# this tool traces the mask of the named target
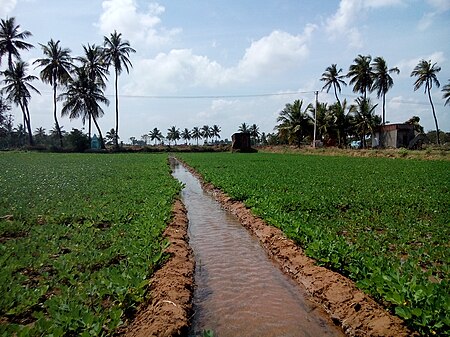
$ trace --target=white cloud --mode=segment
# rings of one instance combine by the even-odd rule
[[[424,31],[431,26],[436,16],[437,16],[449,10],[450,10],[450,0],[426,0],[429,5],[433,10],[424,14],[418,24],[418,28],[420,31]]]
[[[103,11],[97,24],[102,34],[107,35],[116,30],[122,33],[126,39],[130,40],[133,44],[144,43],[149,46],[157,46],[168,42],[177,34],[182,30],[177,28],[168,30],[160,27],[161,21],[160,16],[165,12],[165,8],[157,3],[150,3],[145,11],[140,11],[135,0],[104,0],[102,4]]]
[[[208,57],[194,54],[192,50],[186,49],[174,49],[167,53],[159,53],[154,59],[146,59],[135,62],[134,69],[131,75],[132,79],[125,89],[128,93],[150,95],[165,92],[176,92],[182,88],[190,88],[195,87],[210,88],[226,84],[244,82],[280,73],[298,65],[300,61],[307,57],[309,51],[308,43],[316,26],[307,26],[302,35],[292,35],[286,32],[276,31],[252,43],[246,50],[241,60],[233,67],[226,68]]]
[[[385,7],[403,5],[403,0],[341,0],[337,12],[326,20],[326,30],[330,37],[334,39],[345,37],[347,38],[351,47],[358,48],[363,46],[362,36],[356,24],[358,20],[365,16],[369,9],[377,9]]]
[[[18,0],[0,0],[0,17],[2,17],[2,18],[6,16],[16,7],[17,1]]]

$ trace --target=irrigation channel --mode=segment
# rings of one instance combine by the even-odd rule
[[[195,275],[194,310],[191,330],[189,336],[201,336],[203,331],[211,329],[216,337],[243,336],[297,336],[344,336],[340,329],[332,324],[319,307],[306,299],[305,292],[301,289],[271,261],[257,239],[250,235],[234,216],[221,208],[220,204],[214,200],[212,196],[203,191],[199,181],[178,162],[173,162],[173,176],[183,183],[182,199],[188,212],[190,244],[194,252],[196,263]]]

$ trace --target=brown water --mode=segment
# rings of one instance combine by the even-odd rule
[[[198,180],[180,164],[174,164],[173,176],[186,185],[181,195],[188,212],[190,244],[194,252],[196,263],[195,278],[196,288],[194,292],[194,313],[190,336],[201,336],[203,330],[212,330],[215,337],[256,336],[260,337],[287,336],[299,337],[306,336],[343,336],[342,332],[325,318],[320,312],[314,311],[317,307],[305,299],[304,293],[288,276],[284,275],[268,257],[256,238],[252,237],[233,215],[223,209],[212,197],[203,191]]]

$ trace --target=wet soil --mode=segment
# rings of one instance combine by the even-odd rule
[[[169,260],[156,272],[150,281],[150,287],[149,291],[151,295],[150,301],[138,309],[138,314],[131,324],[122,334],[128,337],[167,336],[183,336],[187,335],[189,327],[189,320],[192,309],[192,300],[194,277],[194,270],[195,264],[191,248],[189,246],[187,233],[188,221],[186,215],[186,211],[182,203],[178,199],[173,206],[173,219],[165,231],[164,235],[170,241],[170,245],[166,251],[170,256]]]
[[[314,260],[308,258],[292,240],[287,239],[280,230],[269,225],[255,215],[240,202],[236,202],[212,185],[203,183],[200,176],[193,170],[189,169],[202,183],[203,188],[215,198],[222,206],[236,216],[245,228],[259,240],[269,256],[292,280],[305,289],[309,299],[325,310],[335,324],[341,327],[347,336],[391,336],[402,337],[418,335],[406,328],[401,319],[392,315],[367,295],[358,289],[352,281],[337,273],[316,265]],[[152,297],[150,302],[140,308],[137,317],[125,331],[125,336],[186,336],[189,331],[189,320],[192,313],[192,299],[194,287],[194,261],[191,249],[188,244],[186,210],[178,200],[174,207],[174,218],[165,233],[172,243],[167,251],[173,256],[161,269],[156,272],[150,282],[151,286],[150,292]]]

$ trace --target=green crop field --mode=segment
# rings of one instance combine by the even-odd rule
[[[76,336],[112,335],[118,326],[135,311],[136,306],[146,297],[147,280],[156,266],[165,259],[162,251],[167,244],[162,238],[162,233],[170,218],[173,199],[182,187],[171,177],[166,155],[117,154],[112,155],[76,154],[0,153],[0,336],[10,336],[14,333],[19,336]]]
[[[222,189],[233,198],[244,202],[256,214],[282,230],[304,248],[307,254],[322,264],[343,274],[356,281],[358,286],[370,294],[394,313],[404,319],[408,325],[423,335],[450,336],[450,288],[449,284],[450,236],[450,161],[427,161],[381,158],[366,158],[273,154],[192,154],[177,155],[202,174],[207,181]]]

